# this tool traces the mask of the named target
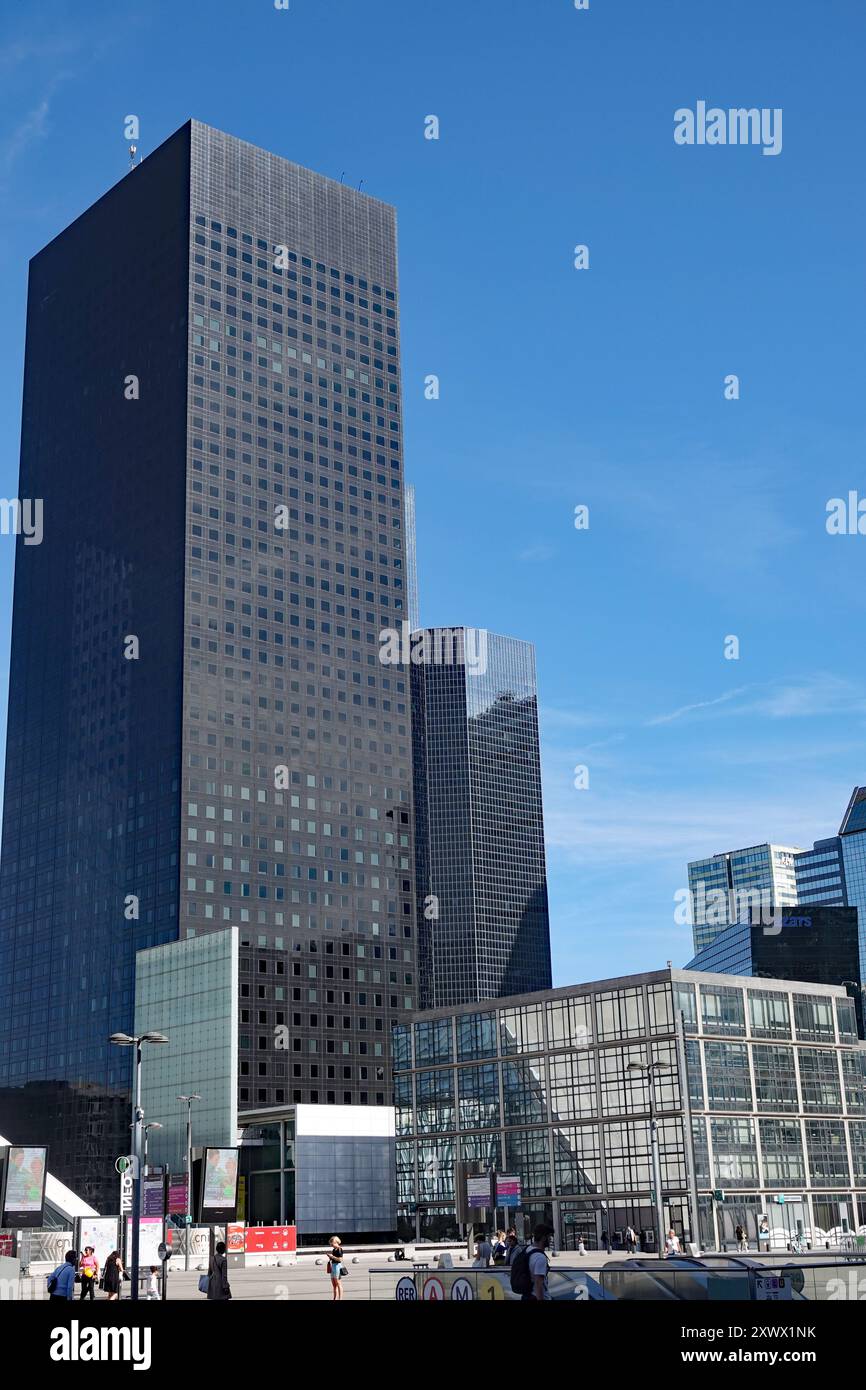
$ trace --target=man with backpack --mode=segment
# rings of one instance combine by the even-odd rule
[[[520,1295],[521,1301],[551,1301],[548,1284],[549,1264],[546,1251],[553,1233],[549,1227],[543,1224],[534,1227],[532,1243],[514,1250],[511,1260],[511,1274],[510,1278],[512,1291]]]
[[[71,1250],[66,1253],[64,1264],[60,1265],[47,1277],[47,1290],[49,1299],[73,1300],[78,1256],[77,1251]]]

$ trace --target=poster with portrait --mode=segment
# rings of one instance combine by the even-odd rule
[[[44,1196],[47,1171],[47,1148],[43,1146],[20,1146],[12,1145],[6,1149],[2,1217],[0,1225],[7,1227],[40,1227],[43,1223]]]
[[[202,1171],[201,1221],[207,1224],[234,1219],[236,1214],[238,1175],[238,1150],[234,1148],[208,1148],[203,1152]]]

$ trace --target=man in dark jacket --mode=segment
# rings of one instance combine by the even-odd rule
[[[226,1244],[220,1240],[215,1247],[215,1252],[209,1261],[207,1300],[229,1301],[232,1297],[227,1272]]]

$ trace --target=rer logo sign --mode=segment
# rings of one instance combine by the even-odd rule
[[[405,1276],[398,1280],[395,1292],[395,1297],[396,1301],[417,1301],[417,1292],[414,1281],[411,1277]]]
[[[133,1198],[135,1175],[135,1160],[131,1157],[124,1156],[117,1159],[115,1165],[116,1169],[120,1175],[120,1212],[121,1216],[131,1213],[133,1209]]]

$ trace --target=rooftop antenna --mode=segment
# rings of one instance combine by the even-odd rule
[[[358,191],[361,191],[362,186],[364,181],[365,180],[361,179],[358,186]]]
[[[136,162],[137,146],[134,144],[130,144],[129,148],[130,162],[130,168],[135,167]]]
[[[340,182],[342,185],[345,176],[345,172],[344,170],[341,174]]]

